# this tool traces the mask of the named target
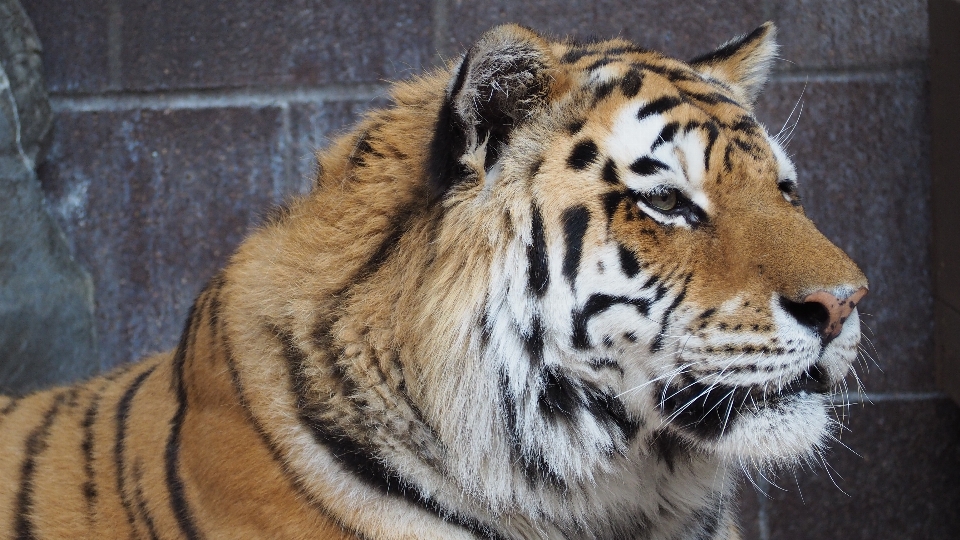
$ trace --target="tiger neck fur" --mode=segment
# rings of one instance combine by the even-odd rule
[[[423,530],[435,530],[438,538],[471,537],[475,534],[506,538],[664,538],[729,527],[728,509],[734,482],[724,463],[690,449],[655,426],[635,425],[620,412],[606,410],[589,426],[557,425],[557,415],[539,415],[536,397],[529,393],[532,359],[515,337],[529,331],[532,319],[514,300],[497,292],[510,289],[510,281],[523,280],[522,238],[529,237],[530,209],[476,214],[526,230],[517,239],[500,233],[502,223],[471,223],[469,228],[488,232],[464,237],[453,224],[466,217],[439,206],[422,203],[427,196],[416,172],[430,136],[417,116],[434,113],[442,96],[422,100],[437,83],[424,80],[398,90],[395,108],[378,113],[322,157],[322,175],[312,196],[296,202],[243,245],[225,274],[225,287],[235,288],[237,303],[224,313],[242,383],[253,418],[291,466],[289,472],[320,507],[334,507],[334,499],[379,511],[336,516],[346,527],[369,534],[425,537]],[[517,258],[517,275],[494,275],[493,259]],[[382,159],[383,143],[368,151],[371,139],[392,140],[391,159]],[[584,393],[597,381],[566,379],[555,384],[587,384],[571,391]],[[383,130],[395,130],[404,137],[387,137]]]

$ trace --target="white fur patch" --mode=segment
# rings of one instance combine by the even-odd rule
[[[711,202],[703,187],[706,176],[704,156],[707,141],[703,132],[698,129],[679,134],[670,142],[661,144],[651,151],[666,123],[661,115],[653,115],[637,120],[638,112],[644,103],[633,103],[623,108],[614,122],[609,136],[605,142],[608,153],[622,171],[626,171],[624,182],[631,190],[642,193],[652,193],[668,189],[676,189],[705,212],[710,213]],[[629,166],[641,157],[652,157],[668,167],[651,175],[639,175],[630,171]],[[676,216],[667,216],[650,209],[657,213],[658,220],[665,223],[688,226],[685,220]]]

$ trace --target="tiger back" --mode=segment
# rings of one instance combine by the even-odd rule
[[[433,538],[738,539],[733,496],[747,466],[767,471],[813,461],[833,437],[832,396],[851,369],[860,335],[856,306],[867,290],[867,280],[853,262],[815,229],[800,205],[797,173],[779,144],[751,114],[777,48],[769,23],[687,63],[617,40],[587,43],[551,40],[512,24],[490,30],[449,68],[394,86],[389,107],[375,111],[320,155],[315,186],[250,235],[194,302],[177,348],[80,384],[0,401],[0,535],[17,538]]]

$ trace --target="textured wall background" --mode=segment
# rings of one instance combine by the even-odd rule
[[[859,368],[869,404],[850,408],[850,428],[829,458],[835,470],[807,470],[745,487],[742,502],[748,539],[837,538],[960,538],[960,411],[935,389],[933,377],[927,72],[928,44],[926,0],[810,0],[703,2],[699,0],[527,0],[472,2],[453,0],[366,1],[236,0],[232,2],[123,0],[23,0],[45,47],[45,74],[55,113],[52,149],[38,171],[52,212],[66,232],[75,257],[93,275],[101,370],[174,345],[190,301],[269,205],[305,188],[314,150],[383,96],[387,79],[404,77],[456,55],[490,25],[513,21],[556,35],[623,37],[687,58],[771,19],[779,23],[783,59],[759,106],[758,117],[776,132],[802,97],[803,113],[789,148],[798,163],[807,210],[823,231],[856,259],[871,279],[871,293],[862,305],[869,349],[879,362]]]

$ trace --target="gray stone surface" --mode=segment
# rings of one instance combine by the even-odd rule
[[[618,35],[635,42],[639,45],[663,51],[681,58],[689,58],[711,50],[735,36],[751,31],[770,17],[762,2],[706,2],[699,0],[604,0],[585,2],[578,0],[499,0],[480,2],[465,0],[449,0],[447,18],[450,27],[449,32],[441,41],[441,51],[447,58],[459,54],[491,26],[511,22],[527,25],[539,31],[557,36],[567,36],[579,39],[608,38]]]
[[[123,17],[121,62],[124,89],[151,89],[280,85],[304,85],[328,83],[373,82],[418,71],[431,60],[430,43],[431,1],[421,0],[404,2],[339,0],[320,3],[303,0],[290,0],[211,2],[200,0],[161,2],[154,0],[119,0]]]
[[[51,112],[42,75],[41,44],[29,18],[16,0],[0,0],[0,62],[8,80],[8,86],[12,92],[11,98],[16,108],[16,125],[8,126],[6,136],[16,136],[20,146],[31,162],[35,163],[50,127],[51,121]]]
[[[92,317],[93,293],[89,277],[71,257],[63,235],[43,207],[43,194],[32,167],[49,124],[50,113],[40,73],[39,43],[17,1],[0,1],[0,392],[21,392],[59,382],[74,380],[97,371]]]
[[[827,457],[833,469],[828,472],[821,464],[797,475],[781,474],[776,481],[782,490],[771,486],[768,507],[770,523],[769,539],[782,540],[831,539],[855,540],[960,539],[960,448],[960,410],[948,399],[934,401],[888,402],[851,408],[850,430],[840,438],[849,449],[837,444]]]
[[[164,111],[144,110],[104,113],[63,113],[57,116],[48,159],[39,171],[53,214],[66,232],[78,260],[90,268],[96,291],[96,317],[103,367],[111,367],[174,347],[194,297],[224,263],[251,227],[293,188],[286,181],[291,177],[281,109],[268,107],[256,109],[234,108]]]
[[[91,93],[105,90],[110,86],[109,51],[110,32],[109,24],[110,6],[113,1],[93,0],[22,0],[23,6],[33,23],[44,44],[43,62],[45,78],[50,92]]]
[[[867,2],[856,0],[779,0],[774,3],[774,21],[778,24],[782,47],[780,56],[786,60],[778,65],[779,69],[790,70],[808,68],[842,68],[854,66],[867,66],[871,68],[921,64],[926,60],[929,43],[927,24],[927,0],[874,0]]]

